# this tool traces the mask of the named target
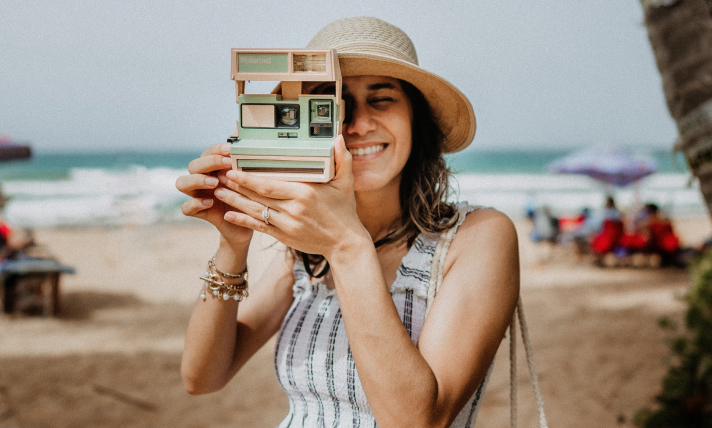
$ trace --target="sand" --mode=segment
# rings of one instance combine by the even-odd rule
[[[50,252],[75,269],[77,274],[62,277],[62,313],[56,318],[0,317],[0,427],[273,427],[286,415],[287,401],[273,373],[273,341],[267,344],[222,391],[204,396],[192,397],[183,390],[179,370],[184,331],[201,284],[197,279],[214,250],[218,239],[213,229],[195,220],[185,224],[103,229],[49,229],[36,231],[36,239]],[[550,427],[606,426],[632,427],[631,417],[635,410],[652,402],[665,371],[667,333],[656,326],[657,319],[664,315],[679,319],[685,308],[677,298],[689,285],[689,277],[683,269],[604,269],[575,261],[570,248],[557,248],[544,263],[545,251],[528,241],[528,224],[518,223],[522,261],[522,293]],[[505,340],[496,358],[495,367],[476,426],[509,427],[509,377],[508,344]],[[536,426],[536,415],[521,344],[518,351],[519,426]],[[712,234],[708,218],[689,218],[676,221],[676,228],[686,244],[697,245]],[[262,235],[253,242],[255,250],[249,260],[252,278],[257,278],[278,246]]]

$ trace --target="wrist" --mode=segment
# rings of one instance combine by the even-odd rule
[[[215,265],[221,270],[227,272],[239,272],[243,271],[247,263],[247,256],[250,242],[249,240],[243,243],[236,244],[227,240],[221,236],[219,246],[215,256]]]
[[[357,233],[348,239],[342,239],[333,249],[330,254],[323,255],[332,266],[336,266],[342,263],[347,263],[362,255],[366,254],[370,251],[375,252],[375,248],[371,238],[367,231],[363,228],[363,233]]]

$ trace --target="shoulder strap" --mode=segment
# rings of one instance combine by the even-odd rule
[[[426,304],[426,316],[430,309],[433,300],[443,280],[443,268],[445,259],[456,230],[462,217],[466,215],[469,206],[465,205],[459,209],[457,214],[458,219],[452,227],[441,233],[440,237],[435,247],[430,274]]]
[[[544,405],[535,364],[533,358],[533,352],[523,309],[523,304],[520,296],[510,325],[510,428],[517,428],[517,395],[516,344],[517,318],[521,326],[521,335],[524,343],[530,379],[533,388],[540,428],[548,428],[548,424],[544,410]],[[460,222],[461,216],[465,216],[470,206],[466,205],[458,210],[458,220],[455,225],[441,234],[435,249],[432,261],[426,304],[426,317],[429,310],[443,280],[443,268],[445,259],[456,230]]]

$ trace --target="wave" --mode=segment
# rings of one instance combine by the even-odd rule
[[[189,198],[176,190],[174,182],[178,177],[187,173],[187,169],[160,167],[131,166],[127,168],[72,168],[65,179],[8,180],[3,185],[3,192],[12,198],[5,209],[5,218],[14,226],[36,228],[70,226],[105,226],[144,225],[162,222],[179,222],[189,220],[180,212],[180,206]],[[689,184],[689,175],[683,173],[651,175],[633,186],[622,189],[606,188],[588,177],[550,174],[489,174],[462,173],[454,175],[452,199],[495,208],[516,219],[524,215],[526,207],[534,205],[549,205],[558,216],[574,215],[584,207],[596,208],[602,205],[607,194],[613,193],[622,209],[631,209],[641,202],[656,202],[668,215],[677,216],[705,213],[704,203],[696,183]]]
[[[187,174],[187,170],[182,170],[167,168],[147,168],[141,165],[121,170],[87,169],[71,169],[67,180],[22,180],[5,182],[2,191],[12,199],[5,209],[6,218],[10,223],[19,227],[95,226],[116,225],[143,225],[166,221],[180,221],[184,219],[180,211],[180,205],[189,198],[175,189],[175,180],[181,175]]]

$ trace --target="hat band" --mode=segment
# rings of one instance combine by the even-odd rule
[[[414,54],[410,56],[394,47],[378,43],[368,42],[356,42],[333,46],[339,54],[350,53],[367,54],[371,54],[388,57],[404,61],[418,66],[417,56]]]

